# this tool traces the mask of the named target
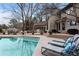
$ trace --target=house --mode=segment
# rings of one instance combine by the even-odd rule
[[[69,4],[61,10],[57,12],[60,12],[60,17],[56,16],[51,16],[48,22],[48,26],[49,30],[48,28],[49,31],[56,30],[59,32],[63,33],[67,33],[67,32],[71,34],[77,34],[79,31],[79,4],[75,4],[71,3]]]
[[[35,23],[33,29],[33,30],[37,30],[38,29],[44,32],[45,31],[47,31],[47,22],[45,21],[41,21],[43,22]]]

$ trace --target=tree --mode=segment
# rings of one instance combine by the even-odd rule
[[[18,6],[20,10],[22,22],[23,22],[23,27],[22,31],[23,29],[23,35],[24,33],[24,27],[25,15],[25,9],[24,11],[25,7],[25,4],[23,3],[17,3]]]
[[[37,17],[33,17],[32,21],[34,22],[32,23],[37,23],[38,19],[37,21]]]
[[[27,20],[25,20],[25,30],[29,30],[29,21]]]
[[[0,27],[3,29],[7,29],[9,27],[5,24],[2,24]]]
[[[38,7],[39,4],[35,4],[29,3],[30,4],[20,3],[15,4],[18,6],[18,11],[15,9],[13,9],[15,17],[16,15],[20,16],[16,18],[20,18],[22,20],[23,28],[22,29],[24,33],[25,27],[26,25],[27,27],[26,23],[26,20],[29,21],[29,30],[31,30],[30,26],[31,27],[32,18],[35,13],[36,11],[37,13]],[[18,14],[17,15],[17,13],[18,13]]]
[[[11,19],[10,22],[9,22],[12,27],[17,28],[17,23],[18,23],[16,19]]]
[[[29,5],[29,30],[31,30],[31,23],[33,19],[33,15],[36,15],[37,11],[38,13],[39,7],[39,3],[31,3],[27,4]]]

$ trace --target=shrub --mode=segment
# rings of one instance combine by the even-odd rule
[[[40,34],[43,35],[43,31],[40,31]]]
[[[12,30],[8,30],[8,34],[11,34],[16,35],[17,33],[17,32]]]
[[[58,31],[54,29],[51,31],[54,33],[58,33]]]
[[[2,33],[5,34],[5,32]]]
[[[44,31],[44,33],[47,33],[47,31]]]

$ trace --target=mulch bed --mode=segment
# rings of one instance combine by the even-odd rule
[[[52,38],[60,38],[60,39],[63,39],[70,35],[62,35],[62,34],[59,34],[57,35],[57,34],[48,35],[48,37],[52,37]],[[70,36],[71,36],[71,35]]]

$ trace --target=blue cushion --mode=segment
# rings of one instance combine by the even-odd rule
[[[64,45],[65,47],[68,43],[72,43],[73,42],[73,38],[68,38]]]
[[[63,52],[66,54],[71,52],[71,49],[72,51],[75,47],[75,43],[74,42],[72,43],[68,43],[65,47]]]

